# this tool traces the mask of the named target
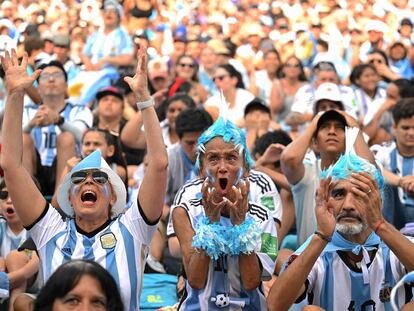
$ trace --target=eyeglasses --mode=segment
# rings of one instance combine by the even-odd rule
[[[52,78],[55,80],[64,80],[64,78],[65,78],[63,73],[59,71],[55,71],[57,72],[49,73],[43,73],[39,76],[39,80],[42,81],[46,81]]]
[[[4,190],[2,191],[0,191],[0,200],[6,200],[9,196],[9,192]]]
[[[372,59],[368,61],[370,62],[368,63],[372,64],[376,63],[381,64],[383,63],[383,60],[381,59]]]
[[[187,67],[188,68],[193,68],[196,66],[193,64],[179,63],[178,65],[183,68]]]
[[[221,81],[225,79],[227,77],[229,77],[229,75],[223,75],[219,76],[213,77],[212,81],[213,79],[213,83],[214,82],[217,80]]]
[[[291,64],[287,63],[283,66],[290,68],[299,68],[300,66],[301,65],[297,63],[295,64]]]
[[[71,176],[71,183],[76,185],[81,183],[85,181],[88,175],[91,174],[93,181],[97,183],[102,185],[106,183],[109,179],[108,174],[102,171],[94,171],[90,172],[86,171],[77,171],[79,172],[74,172]]]

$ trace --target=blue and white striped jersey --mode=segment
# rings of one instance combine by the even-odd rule
[[[275,220],[281,223],[282,221],[282,206],[280,196],[274,183],[269,176],[264,173],[255,170],[251,170],[248,177],[250,184],[249,201],[254,202],[261,205],[267,209]],[[183,185],[177,193],[174,200],[172,207],[180,205],[183,202],[187,202],[194,199],[201,199],[202,195],[201,190],[204,179],[196,178]],[[172,213],[170,213],[170,217],[167,229],[167,235],[169,236],[174,235],[174,231],[172,223]]]
[[[325,252],[318,258],[307,279],[307,294],[310,304],[316,305],[328,310],[336,311],[351,310],[373,310],[380,311],[387,310],[392,310],[389,300],[392,287],[406,274],[406,270],[398,259],[385,244],[381,243],[372,260],[368,267],[369,275],[369,282],[364,284],[362,271],[358,269],[350,269],[341,258],[340,252]],[[408,300],[412,298],[412,293],[401,288],[398,293],[398,300],[400,308]],[[305,295],[300,298],[304,299]]]
[[[56,155],[56,138],[62,132],[58,125],[50,125],[43,127],[36,127],[32,129],[31,134],[36,148],[39,153],[41,160],[42,166],[51,166]],[[89,108],[82,106],[67,103],[65,107],[60,114],[66,121],[79,128],[83,131],[92,126],[93,120],[93,115]],[[35,115],[40,105],[28,105],[24,107],[23,114],[23,125],[27,124]]]
[[[410,176],[414,175],[414,157],[405,157],[401,155],[398,151],[395,141],[392,142],[392,143],[380,146],[378,145],[372,146],[371,149],[374,153],[377,160],[387,169],[396,175],[401,177],[406,176]],[[407,206],[414,207],[414,202],[413,198],[406,193],[401,187],[398,187],[398,195],[401,203]]]
[[[267,310],[267,306],[264,291],[261,284],[256,290],[247,290],[243,288],[240,274],[239,261],[239,257],[226,255],[216,260],[210,260],[209,266],[209,270],[205,287],[200,290],[193,289],[187,281],[186,284],[186,294],[185,299],[180,306],[178,310]],[[262,232],[260,241],[256,248],[256,254],[262,266],[262,280],[269,280],[273,274],[278,247],[276,230],[273,219],[267,209],[259,205],[249,201],[249,209],[247,217],[252,217],[258,222]],[[197,224],[205,215],[204,209],[200,198],[191,200],[187,202],[183,202],[178,206],[172,208],[184,208],[188,215],[193,229]],[[228,295],[230,299],[230,305],[227,307],[218,307],[214,299],[220,302],[224,295]],[[229,218],[221,217],[219,222],[224,226],[230,226],[231,222]],[[236,304],[244,301],[245,306],[241,307]]]
[[[122,27],[118,27],[108,34],[104,34],[102,29],[94,33],[90,36],[88,38],[85,46],[83,52],[86,56],[90,57],[92,63],[97,63],[101,59],[106,56],[117,56],[123,54],[133,54],[133,44],[128,32],[121,28]],[[110,68],[108,67],[117,68],[109,64],[105,64],[105,68]]]
[[[6,257],[12,250],[16,250],[28,237],[28,232],[24,229],[18,234],[17,235],[11,230],[7,224],[6,220],[0,218],[0,257]]]
[[[143,270],[151,239],[158,225],[148,225],[135,202],[134,205],[125,212],[102,226],[94,235],[89,237],[79,232],[74,219],[64,221],[59,213],[49,204],[39,221],[32,225],[29,231],[36,245],[41,262],[41,274],[45,282],[59,266],[72,259],[88,259],[97,262],[110,272],[118,285],[126,310],[139,310],[139,298],[141,290]]]

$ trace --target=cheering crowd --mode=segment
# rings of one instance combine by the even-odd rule
[[[0,182],[0,310],[400,310],[414,310],[410,271],[414,270],[414,6],[413,0],[354,1],[328,0],[179,1],[175,0],[39,0],[3,0],[0,5],[0,113],[1,117]]]

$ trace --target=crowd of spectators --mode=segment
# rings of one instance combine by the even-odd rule
[[[339,230],[340,218],[336,219],[335,233],[318,210],[324,197],[326,173],[352,146],[354,154],[381,171],[385,180],[358,175],[356,185],[370,184],[369,192],[382,192],[382,213],[363,217],[365,228],[357,234],[358,239],[371,229],[381,237],[388,250],[381,248],[381,254],[393,251],[392,264],[411,270],[411,261],[401,258],[401,244],[389,240],[402,239],[397,233],[383,235],[380,229],[390,224],[407,236],[414,236],[414,28],[414,0],[357,1],[353,0],[207,0],[82,0],[5,0],[0,3],[0,54],[3,66],[0,71],[0,116],[6,120],[19,110],[6,110],[11,103],[20,103],[20,98],[9,87],[23,91],[21,125],[17,144],[5,130],[15,128],[6,122],[2,129],[0,154],[6,177],[0,185],[0,297],[9,298],[8,310],[23,310],[34,301],[16,297],[27,291],[36,293],[59,265],[44,267],[46,238],[38,236],[45,217],[76,217],[72,225],[92,243],[92,234],[80,225],[77,212],[67,215],[60,192],[68,176],[73,176],[96,149],[124,185],[126,218],[133,223],[138,214],[145,234],[132,225],[132,235],[140,235],[139,244],[145,258],[145,269],[137,268],[135,288],[125,293],[125,283],[115,278],[123,303],[135,310],[139,304],[134,294],[147,274],[160,275],[154,284],[162,287],[164,275],[177,275],[173,297],[161,297],[144,286],[141,307],[156,308],[181,303],[182,308],[193,307],[194,299],[213,299],[210,304],[197,304],[200,309],[217,307],[220,296],[215,273],[224,265],[241,279],[240,284],[253,291],[264,285],[264,289],[227,302],[236,307],[250,299],[258,310],[264,310],[269,291],[269,305],[288,309],[301,294],[322,295],[326,283],[320,284],[314,275],[330,272],[311,270],[313,265],[324,265],[315,259],[326,252],[294,251],[306,242],[313,251],[319,246],[310,237],[328,242],[338,231],[354,242],[351,233]],[[262,232],[261,249],[255,249],[256,261],[242,254],[237,265],[233,257],[224,263],[213,254],[201,259],[194,246],[203,213],[212,220],[220,220],[210,209],[226,207],[218,203],[213,184],[220,181],[208,156],[212,149],[225,153],[227,144],[234,144],[245,164],[235,169],[232,184],[237,191],[221,195],[221,199],[248,208],[241,217],[256,219]],[[31,179],[28,189],[9,189],[19,184],[19,176],[10,179],[11,154],[16,156]],[[296,290],[285,290],[286,277],[278,278],[282,263],[287,274],[296,279],[294,272],[304,274]],[[294,258],[315,255],[306,270],[291,268]],[[55,297],[59,299],[85,282],[81,275]],[[152,210],[148,219],[146,203],[163,202],[161,216]],[[336,309],[327,297],[312,302],[328,310]],[[36,194],[31,203],[39,205],[23,216],[29,204],[20,202],[30,194]],[[230,219],[223,227],[242,225],[241,219],[223,211]],[[69,257],[96,261],[105,267],[104,261],[94,260],[95,247],[90,255]],[[90,179],[98,183],[100,179],[92,173],[78,180],[80,184]],[[93,277],[99,269],[90,262],[83,262],[92,272],[85,273]],[[52,215],[44,205],[43,198],[60,212]],[[24,87],[13,86],[6,77],[15,77]],[[373,207],[378,195],[371,195],[365,205]],[[153,103],[158,121],[154,120],[148,109]],[[344,128],[359,128],[353,138]],[[298,309],[312,301],[297,299]],[[157,134],[161,134],[166,153],[160,147]],[[167,157],[169,164],[164,173],[160,168]],[[254,273],[257,269],[262,276],[256,285]],[[365,271],[360,265],[357,270],[366,281]],[[362,195],[344,188],[358,200]],[[399,295],[400,306],[409,300]],[[25,192],[21,199],[12,196],[20,192]],[[353,263],[338,256],[348,267]],[[249,203],[237,198],[248,195]],[[350,297],[358,305],[366,302]],[[334,248],[338,252],[351,250],[347,248]],[[251,275],[244,270],[247,265],[252,269]],[[216,141],[217,136],[223,137],[224,143]],[[51,277],[49,287],[58,280]],[[68,246],[62,244],[64,257]],[[361,173],[353,166],[346,169]],[[150,194],[142,194],[142,185]],[[289,291],[289,297],[283,297],[283,291]],[[108,238],[102,244],[114,242]]]

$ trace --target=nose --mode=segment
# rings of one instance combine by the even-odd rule
[[[331,124],[328,129],[329,130],[328,133],[331,134],[336,134],[336,128],[335,124]]]
[[[346,195],[342,205],[342,211],[351,211],[355,210],[355,199],[353,194],[351,193],[353,192],[348,192]]]
[[[221,158],[219,162],[219,172],[221,173],[225,173],[227,172],[227,168],[226,164],[225,159]]]

